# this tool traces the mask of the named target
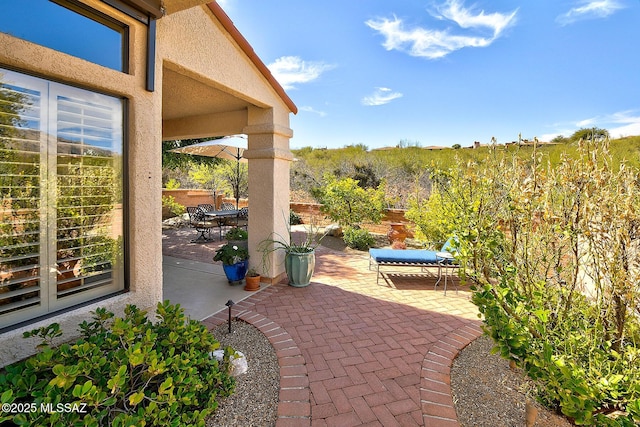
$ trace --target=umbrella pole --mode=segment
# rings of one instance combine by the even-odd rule
[[[236,169],[236,187],[235,191],[236,199],[236,210],[240,209],[239,208],[239,189],[240,169],[240,156],[239,149],[238,148],[238,153]]]

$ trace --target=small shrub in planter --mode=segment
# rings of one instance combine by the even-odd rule
[[[375,244],[375,238],[365,229],[358,228],[354,227],[345,227],[344,232],[343,239],[346,245],[351,248],[364,251],[367,250]]]
[[[246,240],[248,239],[248,235],[247,231],[241,228],[234,227],[229,230],[225,235],[225,239],[229,241],[235,241]]]
[[[240,262],[249,259],[249,254],[246,248],[233,245],[228,243],[222,246],[216,250],[216,254],[213,258],[214,261],[221,261],[225,265],[233,265]]]
[[[27,404],[36,405],[37,410],[18,413],[0,413],[0,423],[11,421],[17,425],[114,426],[199,426],[217,407],[216,397],[231,395],[235,381],[228,373],[229,356],[235,352],[227,347],[222,365],[209,354],[221,346],[203,325],[196,321],[187,319],[178,304],[158,303],[156,323],[151,322],[143,311],[132,305],[126,307],[124,318],[114,318],[114,314],[104,309],[97,309],[91,322],[83,322],[80,326],[81,338],[74,342],[51,348],[51,339],[61,334],[58,324],[28,332],[24,336],[38,336],[44,339],[40,353],[23,361],[5,367],[0,373],[0,399],[2,404]],[[40,411],[41,404],[68,405],[78,411]]]

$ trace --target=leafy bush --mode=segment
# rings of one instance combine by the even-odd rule
[[[174,196],[162,196],[162,207],[168,207],[170,212],[174,215],[177,216],[184,214],[186,212],[186,208],[182,205],[176,202]]]
[[[168,190],[176,189],[180,188],[180,184],[181,185],[179,181],[173,178],[171,178],[166,182],[165,187]]]
[[[343,239],[348,247],[363,251],[367,250],[375,244],[375,240],[373,236],[365,229],[354,227],[345,227],[344,232]]]
[[[199,164],[190,166],[189,173],[190,179],[202,188],[211,190],[215,201],[218,195],[232,192],[233,188],[227,177],[223,164]]]
[[[302,224],[302,219],[299,214],[292,210],[290,210],[289,220],[289,224],[291,225],[295,225]]]
[[[384,182],[377,189],[369,188],[365,189],[358,185],[358,181],[351,178],[339,179],[329,174],[324,177],[325,185],[319,189],[316,190],[314,194],[322,205],[321,210],[329,216],[332,220],[337,221],[344,226],[352,226],[367,222],[379,223],[383,216],[386,205],[385,200]]]
[[[459,237],[458,255],[464,276],[475,284],[473,300],[484,317],[485,331],[496,341],[496,349],[503,357],[516,361],[539,385],[539,399],[548,405],[558,408],[578,425],[631,426],[640,421],[640,325],[638,309],[640,305],[640,191],[637,170],[616,166],[604,143],[581,142],[574,157],[566,157],[554,168],[535,152],[528,161],[491,154],[480,164],[460,165],[440,174],[436,179],[439,202],[429,207],[438,212],[437,221],[423,229],[445,229]],[[426,214],[421,220],[429,222]]]
[[[405,217],[416,225],[415,238],[424,242],[445,242],[452,234],[454,228],[447,215],[440,215],[443,209],[455,210],[454,206],[445,207],[444,202],[436,187],[427,200],[419,200],[415,197],[409,198],[409,208],[405,213]]]
[[[470,162],[481,164],[494,148],[505,154],[513,154],[524,161],[529,161],[534,150],[533,145],[520,145],[516,144],[491,146],[483,144],[475,149],[457,149],[427,150],[416,147],[395,148],[386,150],[363,150],[356,147],[347,147],[336,149],[315,149],[308,147],[292,150],[297,160],[291,164],[291,189],[306,195],[307,190],[321,185],[323,174],[330,173],[343,177],[357,178],[353,171],[356,165],[372,165],[376,171],[376,178],[386,182],[387,203],[391,199],[395,208],[404,209],[408,208],[408,198],[422,192],[422,197],[427,197],[431,189],[430,173],[435,169],[447,170],[451,167],[456,167],[456,163],[466,164]],[[631,136],[611,141],[610,151],[616,163],[626,157],[629,167],[640,167],[640,136]],[[561,153],[569,153],[573,155],[576,151],[575,144],[569,143],[569,138],[563,138],[564,143],[558,144],[540,145],[536,150],[548,157],[554,167],[561,162]],[[499,143],[510,142],[505,140]]]
[[[227,243],[216,250],[216,252],[213,258],[214,261],[221,261],[225,265],[233,265],[249,258],[249,254],[247,249],[243,247],[234,245]]]
[[[247,231],[243,229],[238,227],[234,227],[229,230],[225,235],[225,239],[228,240],[246,240],[248,239],[248,235]]]
[[[229,396],[233,390],[234,380],[228,373],[228,360],[233,351],[229,348],[225,349],[225,361],[221,366],[209,353],[221,346],[204,326],[197,321],[187,320],[181,307],[164,302],[157,305],[157,324],[148,320],[145,312],[132,305],[126,307],[124,318],[114,318],[114,314],[104,309],[97,309],[91,322],[83,322],[80,326],[81,338],[73,344],[64,344],[55,348],[51,347],[52,338],[61,334],[57,324],[35,330],[24,335],[44,338],[40,353],[24,361],[7,366],[0,374],[1,403],[16,403],[35,404],[38,410],[18,414],[0,413],[0,422],[11,421],[18,425],[103,426],[203,426],[205,418],[215,410],[217,396]],[[74,412],[50,412],[40,410],[42,404],[68,404],[78,409]]]

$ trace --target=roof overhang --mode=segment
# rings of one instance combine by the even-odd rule
[[[249,43],[235,26],[230,18],[216,2],[207,3],[208,7],[221,24],[236,42],[240,48],[249,58],[287,106],[292,113],[297,114],[298,110],[295,104],[272,74],[268,68],[255,52]]]

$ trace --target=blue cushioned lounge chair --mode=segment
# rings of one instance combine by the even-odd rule
[[[379,249],[375,248],[369,249],[369,269],[371,270],[373,265],[376,265],[377,277],[376,283],[379,284],[379,279],[381,275],[380,267],[421,267],[421,271],[425,272],[424,268],[429,267],[438,267],[438,279],[434,287],[434,290],[442,279],[442,269],[445,269],[445,283],[444,292],[446,296],[447,277],[446,270],[459,267],[452,253],[454,251],[453,242],[453,238],[450,238],[442,247],[440,251],[426,250],[413,250]],[[394,273],[399,273],[395,270]]]

